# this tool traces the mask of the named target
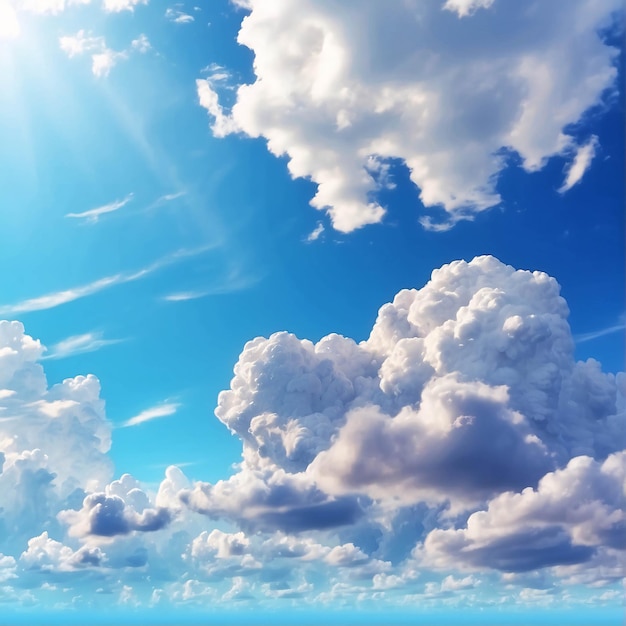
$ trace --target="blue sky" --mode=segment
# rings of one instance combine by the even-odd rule
[[[624,270],[623,7],[616,1],[558,3],[458,0],[394,3],[237,0],[171,4],[145,0],[0,0],[0,320],[0,481],[0,598],[7,615],[20,619],[81,619],[104,606],[130,623],[151,615],[201,620],[211,611],[244,622],[256,614],[365,617],[372,608],[400,620],[433,614],[450,621],[462,614],[561,623],[563,613],[601,612],[617,624],[622,591],[625,375],[624,371]]]

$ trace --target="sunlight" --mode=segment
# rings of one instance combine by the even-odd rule
[[[0,0],[0,40],[13,40],[18,38],[20,34],[20,26],[15,11],[8,0]]]

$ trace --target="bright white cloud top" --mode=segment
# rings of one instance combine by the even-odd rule
[[[292,0],[276,3],[251,0],[237,40],[254,52],[255,83],[240,85],[232,111],[226,114],[209,79],[197,80],[199,100],[213,119],[213,134],[220,136],[239,131],[253,137],[264,137],[272,154],[287,156],[291,176],[309,178],[318,185],[311,205],[329,213],[334,227],[344,233],[382,220],[386,210],[377,202],[375,193],[386,186],[383,163],[399,158],[408,168],[425,207],[445,209],[445,216],[421,216],[423,226],[442,230],[502,202],[497,189],[498,175],[516,154],[527,172],[540,170],[549,158],[572,150],[574,140],[566,129],[577,122],[615,86],[617,49],[604,43],[599,31],[610,26],[614,12],[620,10],[619,0],[572,0],[565,11],[556,3],[448,2],[444,7],[436,0],[395,3]],[[578,171],[591,160],[578,155],[563,190],[573,186]]]

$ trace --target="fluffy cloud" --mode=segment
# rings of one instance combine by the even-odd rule
[[[521,572],[556,565],[567,565],[589,561],[599,548],[626,550],[626,515],[622,509],[626,488],[626,453],[611,454],[602,464],[586,456],[574,457],[565,468],[548,474],[542,478],[536,490],[529,487],[520,493],[505,492],[491,501],[486,511],[476,512],[469,517],[466,527],[458,530],[434,530],[429,534],[420,550],[425,563],[446,569],[461,564],[476,567],[491,567],[510,572]]]
[[[132,476],[125,474],[119,480],[107,485],[104,492],[96,492],[86,496],[80,510],[66,510],[59,513],[58,518],[69,526],[69,535],[83,537],[91,535],[105,537],[112,537],[118,535],[125,535],[133,531],[150,532],[160,530],[169,524],[173,515],[166,507],[151,508],[149,498]]]
[[[309,177],[318,185],[312,206],[329,211],[334,227],[345,232],[382,220],[385,212],[375,194],[386,183],[380,167],[391,158],[404,162],[425,206],[444,208],[442,219],[422,216],[423,225],[440,230],[501,202],[496,186],[498,174],[507,164],[506,153],[518,154],[526,171],[539,170],[554,155],[569,156],[576,142],[566,131],[615,84],[618,49],[606,45],[599,33],[621,8],[619,0],[573,0],[565,6],[543,2],[510,3],[494,0],[413,0],[392,5],[374,0],[352,4],[334,0],[290,0],[274,3],[252,0],[244,4],[250,12],[243,20],[237,41],[254,51],[255,83],[239,86],[233,111],[227,115],[218,102],[217,86],[209,80],[197,80],[200,102],[214,119],[213,132],[218,137],[235,131],[266,139],[273,155],[286,155],[292,177]],[[583,154],[570,171],[580,171]]]
[[[405,509],[420,518],[411,524],[427,531],[427,511],[470,512],[503,493],[537,488],[545,474],[564,467],[574,457],[584,455],[599,461],[624,447],[624,394],[615,376],[603,373],[597,361],[575,362],[567,308],[556,281],[542,272],[517,271],[486,255],[468,262],[457,261],[434,271],[428,284],[418,290],[404,290],[380,310],[369,340],[359,343],[333,334],[315,344],[284,332],[248,342],[239,358],[230,389],[219,394],[216,416],[243,440],[243,459],[236,474],[215,484],[199,483],[178,493],[194,511],[236,522],[245,530],[280,530],[291,533],[317,529],[344,528],[348,543],[361,532],[371,535],[377,523],[389,531]],[[366,540],[371,550],[394,550],[393,541]],[[518,550],[524,544],[511,537]]]
[[[92,73],[97,77],[107,77],[111,70],[118,62],[126,60],[131,52],[136,52],[142,54],[147,52],[152,48],[148,39],[143,33],[136,39],[132,40],[128,50],[116,51],[107,47],[104,37],[100,36],[94,36],[82,29],[74,35],[62,36],[59,40],[60,47],[70,58],[87,53],[91,55],[92,65]],[[132,193],[123,200],[79,214],[70,213],[66,217],[85,218],[95,222],[101,214],[118,210],[130,201]],[[124,2],[125,6],[120,9],[110,9],[115,10],[132,9],[128,2]],[[115,6],[121,6],[118,2]]]
[[[0,524],[3,530],[1,543],[9,542],[14,551],[27,538],[40,533],[43,524],[49,522],[60,509],[81,500],[85,493],[103,487],[110,478],[112,465],[107,455],[110,446],[111,428],[104,415],[104,403],[99,397],[99,381],[93,376],[79,376],[48,388],[43,368],[37,362],[43,351],[41,344],[25,334],[21,323],[0,321],[0,459],[3,463],[0,475]]]

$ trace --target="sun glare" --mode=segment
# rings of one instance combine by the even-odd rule
[[[18,38],[20,34],[20,27],[14,8],[5,0],[0,0],[0,40],[13,40]]]

